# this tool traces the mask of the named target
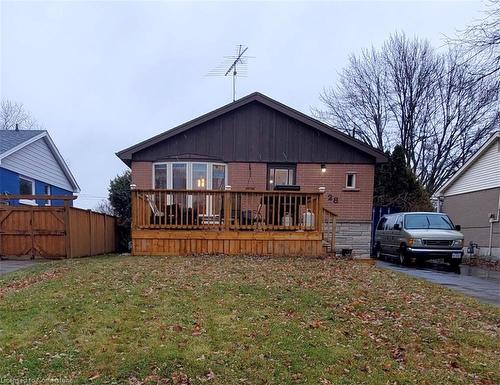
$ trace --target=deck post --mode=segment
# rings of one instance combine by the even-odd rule
[[[224,194],[224,228],[227,230],[231,229],[230,228],[231,222],[231,210],[232,204],[231,199],[232,197],[231,192],[231,188],[230,186],[226,186]]]
[[[69,201],[64,201],[64,215],[65,237],[65,244],[66,258],[72,258],[71,241],[70,214],[70,210]]]
[[[317,209],[318,217],[318,224],[317,228],[319,231],[323,231],[323,217],[324,197],[325,187],[319,187],[319,191],[320,193],[318,197],[318,211]]]

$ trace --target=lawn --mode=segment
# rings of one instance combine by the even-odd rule
[[[359,262],[331,260],[286,258],[215,257],[181,258],[109,256],[47,263],[0,278],[0,383],[23,383],[120,384],[414,384],[500,384],[499,343],[500,309],[480,303],[444,288]]]

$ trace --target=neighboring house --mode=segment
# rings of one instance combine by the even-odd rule
[[[337,214],[337,249],[349,248],[359,255],[369,255],[374,175],[375,164],[387,161],[383,153],[323,123],[259,93],[254,93],[119,152],[117,156],[132,169],[132,182],[139,189],[194,189],[223,190],[227,184],[232,190],[265,191],[273,190],[278,185],[298,185],[301,191],[317,191],[321,187],[325,187],[324,207]]]
[[[500,132],[497,132],[443,185],[436,194],[439,198],[439,210],[448,214],[455,224],[461,225],[465,238],[466,246],[471,242],[479,246],[478,254],[482,255],[500,257]]]
[[[46,130],[0,130],[0,194],[29,195],[71,195],[80,191],[79,186]],[[43,205],[62,205],[63,201],[27,200],[10,201],[10,204]]]

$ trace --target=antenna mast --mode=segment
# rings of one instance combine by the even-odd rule
[[[236,54],[233,56],[225,56],[226,61],[218,67],[212,70],[208,74],[208,76],[232,76],[232,97],[233,103],[236,99],[236,76],[246,76],[247,64],[246,59],[253,58],[248,56],[244,56],[248,49],[248,47],[244,47],[241,44],[236,47]]]

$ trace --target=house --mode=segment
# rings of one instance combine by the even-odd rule
[[[472,243],[480,247],[477,251],[479,255],[490,256],[500,258],[500,132],[496,132],[484,144],[439,190],[436,194],[439,198],[438,210],[447,213],[454,222],[461,225],[461,230],[464,234],[466,246]]]
[[[46,130],[0,130],[0,194],[27,195],[71,195],[80,191],[79,186]],[[10,204],[41,205],[62,205],[63,201],[57,200],[53,201],[25,199],[10,201]]]
[[[121,151],[116,154],[131,169],[133,186],[136,190],[136,205],[133,209],[133,227],[132,231],[134,254],[170,253],[172,247],[193,252],[199,245],[171,242],[174,238],[182,236],[202,238],[202,249],[217,246],[219,250],[241,253],[246,252],[242,244],[252,243],[252,254],[314,254],[324,238],[325,217],[336,217],[335,249],[353,249],[356,255],[369,255],[374,174],[375,165],[386,160],[383,153],[325,124],[260,93],[253,93],[238,100]],[[313,230],[307,227],[313,217],[317,224]],[[229,238],[240,238],[233,249]],[[192,230],[181,234],[174,231],[182,228]],[[218,240],[205,245],[207,236]],[[186,190],[195,192],[181,196]],[[195,229],[204,230],[196,236]],[[154,194],[163,190],[164,195]]]

